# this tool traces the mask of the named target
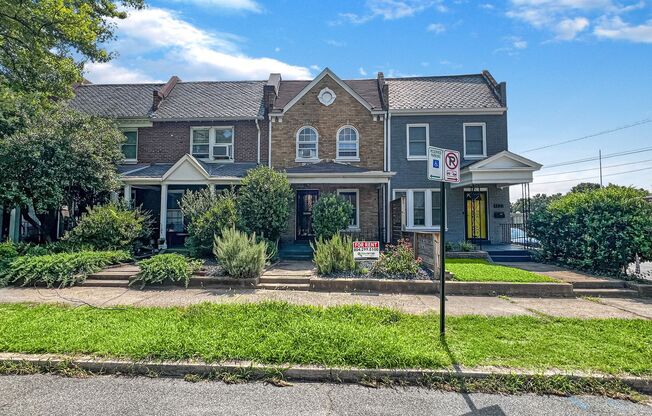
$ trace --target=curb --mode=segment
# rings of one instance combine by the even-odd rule
[[[370,379],[383,380],[392,380],[416,383],[424,380],[437,378],[446,379],[485,379],[498,376],[544,377],[549,379],[563,377],[576,381],[611,382],[620,382],[641,393],[652,394],[652,378],[629,376],[620,377],[600,374],[576,373],[567,373],[555,371],[538,372],[496,368],[488,370],[457,368],[453,370],[333,368],[314,366],[267,365],[245,361],[229,361],[217,364],[212,364],[194,361],[134,361],[115,359],[101,359],[88,356],[67,356],[48,354],[26,354],[0,353],[0,363],[13,365],[30,364],[47,370],[55,366],[71,366],[95,373],[108,374],[156,375],[177,378],[181,378],[189,374],[204,376],[219,373],[241,374],[245,372],[256,378],[264,378],[281,373],[286,380],[313,382],[326,381],[344,383],[360,383]]]

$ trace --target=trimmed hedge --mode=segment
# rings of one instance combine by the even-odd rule
[[[23,286],[44,284],[48,287],[60,287],[71,286],[86,279],[88,275],[96,272],[109,265],[123,262],[131,259],[131,255],[125,251],[81,251],[73,253],[63,253],[38,256],[25,256],[17,257],[7,265],[0,279],[0,283],[9,284],[19,284]]]
[[[186,288],[192,275],[201,268],[202,262],[198,260],[191,260],[182,255],[174,253],[168,254],[161,254],[139,262],[138,264],[141,270],[130,284],[141,283],[141,288],[147,285],[151,285],[162,284],[166,282],[174,282],[172,283],[182,282]]]

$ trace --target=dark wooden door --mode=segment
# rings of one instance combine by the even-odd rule
[[[297,240],[302,240],[309,239],[314,237],[314,232],[312,226],[312,209],[319,197],[319,191],[315,190],[297,190],[296,217],[296,236]]]

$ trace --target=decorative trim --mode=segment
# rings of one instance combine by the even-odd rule
[[[333,104],[337,97],[334,91],[327,87],[325,87],[320,91],[318,95],[318,99],[320,103],[326,106],[331,106],[329,105]]]

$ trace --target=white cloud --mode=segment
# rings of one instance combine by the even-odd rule
[[[439,23],[432,23],[428,25],[426,29],[427,31],[437,33],[435,34],[443,33],[446,29],[444,25]]]
[[[312,66],[311,64],[309,68],[314,71],[321,71],[322,68],[318,65],[314,64]]]
[[[253,0],[176,0],[181,2],[194,4],[200,6],[223,9],[223,10],[242,11],[258,13],[262,12],[263,9],[260,4]]]
[[[366,76],[368,75],[366,69],[365,71],[364,67],[360,67],[358,71],[361,76]]]
[[[86,72],[85,77],[95,83],[105,84],[106,83],[114,83],[118,84],[125,83],[136,83],[159,82],[165,82],[161,80],[152,78],[140,71],[126,68],[118,65],[113,62],[101,63],[97,63],[90,62],[84,66]]]
[[[291,65],[273,58],[263,57],[251,57],[242,52],[240,48],[243,39],[232,34],[207,31],[192,25],[172,11],[158,8],[130,11],[127,19],[116,22],[118,40],[113,48],[122,54],[114,61],[108,64],[96,64],[87,67],[89,79],[95,83],[94,76],[115,80],[110,75],[111,65],[120,66],[125,70],[115,78],[127,78],[131,76],[135,78],[145,73],[154,73],[166,79],[170,74],[175,74],[184,80],[211,79],[266,79],[271,72],[281,72],[286,79],[299,78],[311,78],[311,72],[307,67]]]
[[[485,4],[481,4],[479,7],[486,10],[491,10],[495,9],[495,6],[493,4],[489,3],[483,3]]]
[[[635,26],[624,22],[620,17],[617,16],[610,19],[603,19],[594,30],[594,34],[600,38],[614,39],[632,41],[630,42],[652,43],[652,20],[648,20],[646,23]]]
[[[556,40],[571,40],[575,39],[577,35],[589,27],[590,24],[588,19],[584,17],[577,17],[572,19],[565,19],[560,22],[555,26],[554,31],[556,34]]]
[[[279,47],[275,47],[274,51],[278,53],[279,52],[281,51],[281,48]]]
[[[527,48],[528,43],[520,37],[516,36],[511,36],[503,39],[508,42],[508,46],[504,46],[495,50],[494,49],[494,53],[505,53],[511,56],[518,55],[518,51],[522,50]]]
[[[325,41],[328,45],[336,47],[342,47],[346,46],[346,42],[334,40],[333,39],[329,39]]]
[[[425,10],[433,7],[440,12],[445,12],[449,9],[443,4],[443,0],[367,0],[365,4],[365,12],[361,14],[348,12],[339,14],[339,19],[329,23],[333,25],[341,24],[345,22],[356,24],[362,24],[376,18],[381,18],[384,20],[394,20],[413,16]]]

